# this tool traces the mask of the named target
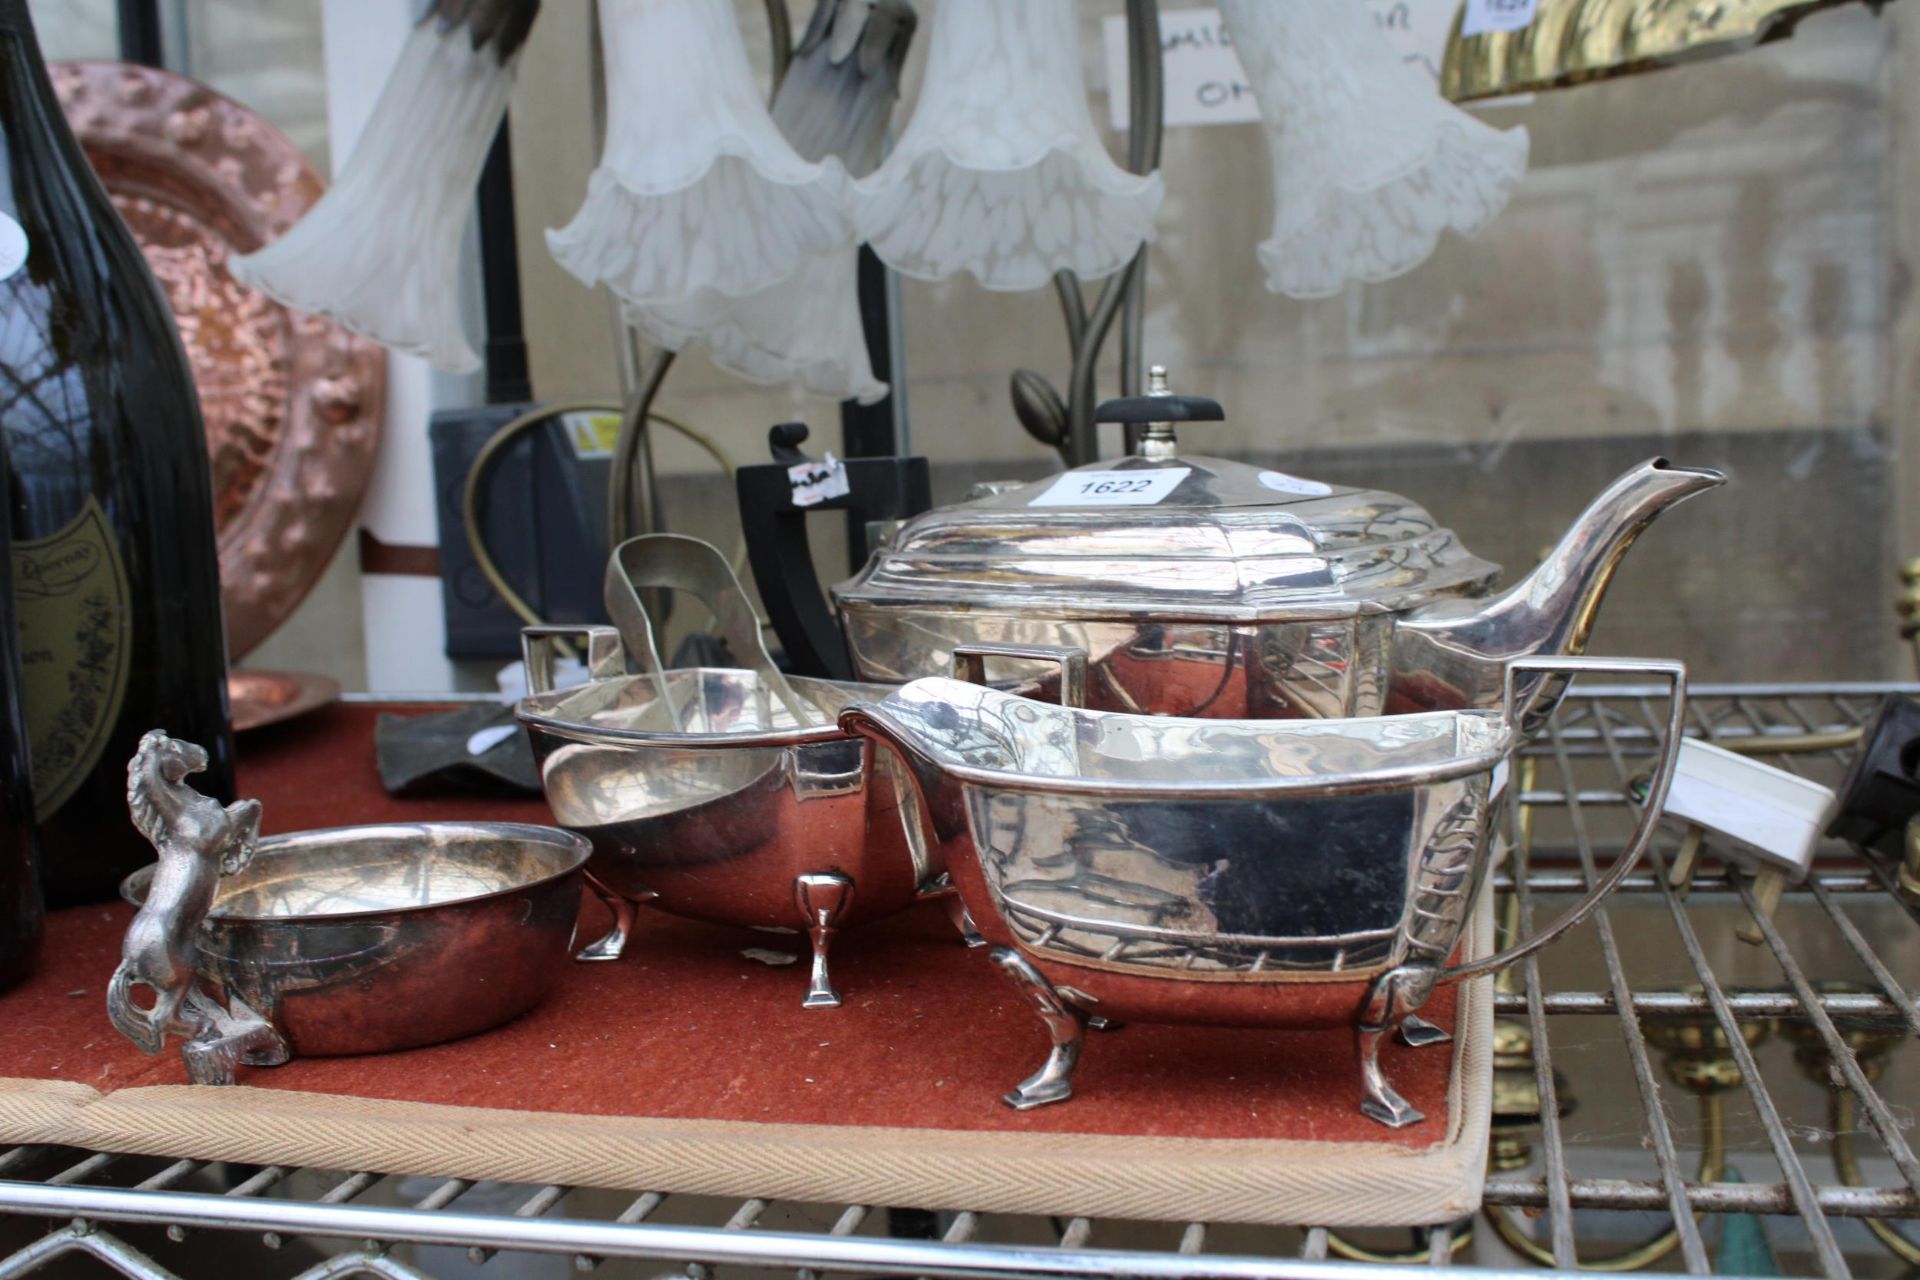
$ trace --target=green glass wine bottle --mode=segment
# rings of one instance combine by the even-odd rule
[[[39,875],[37,845],[18,660],[18,633],[11,590],[9,541],[6,521],[0,521],[0,992],[28,977],[36,960],[43,932],[43,911]],[[4,433],[0,433],[0,495],[10,488]]]
[[[153,856],[127,818],[125,768],[143,732],[156,727],[206,747],[212,763],[197,789],[232,799],[232,746],[225,684],[225,651],[207,446],[194,385],[168,305],[131,234],[114,209],[61,113],[23,0],[0,0],[0,351],[0,421],[14,468],[9,507],[14,597],[21,635],[22,689],[48,906],[109,898],[124,875]]]

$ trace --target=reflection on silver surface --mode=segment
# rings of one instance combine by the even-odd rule
[[[520,889],[569,872],[583,861],[576,846],[546,829],[516,824],[440,823],[363,826],[262,840],[258,855],[244,870],[223,880],[208,916],[212,919],[287,919],[382,913],[448,905]]]

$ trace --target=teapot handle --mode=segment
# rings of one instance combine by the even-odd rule
[[[1521,741],[1521,727],[1516,720],[1522,711],[1515,699],[1516,675],[1523,671],[1568,676],[1597,674],[1664,679],[1669,685],[1669,713],[1660,752],[1636,826],[1624,849],[1604,874],[1592,884],[1585,896],[1547,927],[1491,956],[1443,969],[1437,980],[1450,983],[1499,970],[1542,949],[1581,923],[1637,866],[1652,842],[1675,769],[1684,732],[1685,697],[1685,665],[1677,661],[1561,656],[1520,658],[1508,663],[1503,681],[1511,741]]]
[[[1086,694],[1088,655],[1084,648],[1072,646],[1030,645],[978,642],[956,645],[952,651],[951,678],[985,686],[985,658],[992,657],[1055,663],[1061,670],[1059,701],[1063,707],[1078,709],[1086,707]]]

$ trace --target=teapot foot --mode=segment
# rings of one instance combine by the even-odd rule
[[[634,926],[637,906],[636,900],[608,888],[589,872],[586,877],[589,887],[613,915],[613,924],[605,935],[575,953],[574,959],[579,962],[615,961],[622,956]]]
[[[1415,1014],[1408,1014],[1401,1022],[1399,1028],[1400,1039],[1408,1046],[1417,1048],[1451,1041],[1453,1037],[1451,1033]]]
[[[853,898],[854,888],[852,879],[837,873],[808,873],[796,877],[793,882],[794,904],[806,922],[812,946],[812,958],[809,989],[802,1006],[808,1009],[839,1007],[841,999],[831,984],[829,961],[831,941]]]
[[[1051,1041],[1048,1057],[1040,1069],[1002,1097],[1008,1106],[1020,1111],[1065,1100],[1072,1096],[1071,1078],[1081,1052],[1087,1020],[1084,1014],[1065,1002],[1036,966],[1010,947],[994,947],[989,957],[1014,983],[1046,1025]]]

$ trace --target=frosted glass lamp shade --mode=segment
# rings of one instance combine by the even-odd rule
[[[673,351],[700,344],[719,368],[751,382],[773,385],[795,382],[809,392],[837,400],[852,398],[869,405],[885,397],[889,387],[872,373],[857,296],[857,251],[852,245],[806,258],[792,275],[758,293],[739,298],[710,292],[687,302],[649,306],[629,312],[629,318],[650,341]]]
[[[851,241],[845,206],[846,174],[837,160],[806,161],[784,140],[759,95],[730,0],[600,0],[608,92],[607,133],[600,164],[590,177],[586,200],[566,228],[547,231],[548,246],[560,265],[588,285],[604,282],[632,313],[651,305],[694,301],[704,290],[740,297],[788,278],[808,256],[840,248]]]
[[[1088,280],[1118,272],[1150,238],[1164,189],[1159,174],[1132,175],[1110,160],[1091,117],[1080,65],[1080,35],[1074,0],[941,0],[933,17],[929,58],[919,102],[893,151],[874,173],[854,183],[853,214],[857,230],[883,260],[905,275],[933,281],[968,272],[989,290],[1039,289],[1062,268]]]
[[[400,352],[420,356],[446,372],[469,372],[480,365],[461,323],[458,255],[478,176],[506,108],[519,47],[538,7],[537,0],[518,0],[518,19],[505,39],[477,39],[474,28],[430,14],[412,31],[337,182],[297,224],[272,245],[229,261],[234,278],[291,307],[324,315],[350,330]]]
[[[857,294],[857,252],[850,240],[837,248],[805,257],[792,275],[755,293],[737,297],[709,290],[689,300],[629,308],[628,318],[652,342],[675,351],[699,344],[718,367],[746,380],[764,384],[794,383],[816,395],[874,403],[889,389],[873,375]],[[819,0],[770,110],[777,128],[804,158],[839,157],[852,172],[866,172],[877,163],[901,70],[917,19],[908,0]]]
[[[1271,148],[1275,207],[1272,233],[1257,250],[1271,291],[1297,297],[1330,296],[1356,281],[1380,281],[1409,271],[1430,256],[1443,229],[1470,234],[1500,212],[1525,169],[1529,143],[1526,129],[1496,130],[1443,99],[1424,71],[1405,63],[1357,0],[1220,0],[1221,10],[1254,91]]]

